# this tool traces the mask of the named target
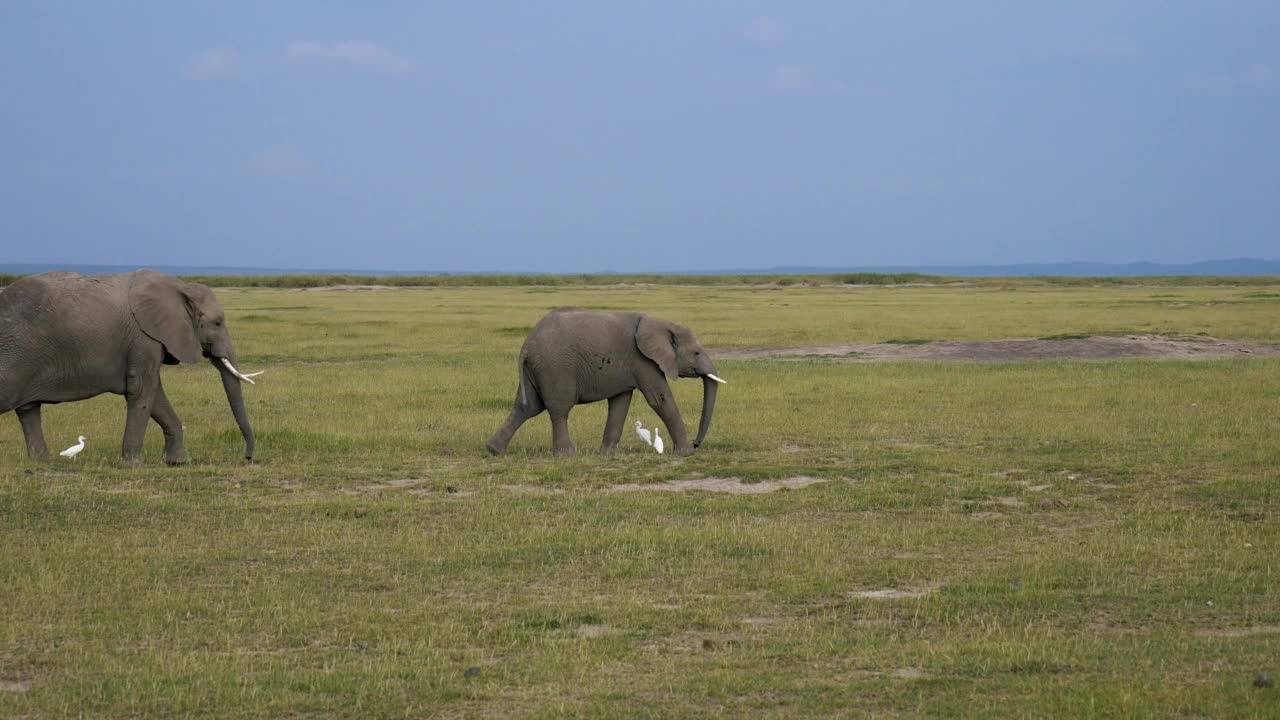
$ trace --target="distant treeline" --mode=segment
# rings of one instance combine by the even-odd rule
[[[988,287],[1099,286],[1187,286],[1206,285],[1251,286],[1280,284],[1280,276],[1114,276],[1092,277],[1061,276],[977,277],[946,276],[912,273],[860,273],[804,274],[717,274],[713,275],[653,274],[509,274],[386,276],[346,274],[228,275],[183,275],[182,279],[215,287],[311,288],[344,285],[371,285],[401,287],[502,287],[525,286],[698,285],[736,286],[772,285],[781,286],[824,285],[898,285],[911,284],[938,285],[959,284]],[[0,274],[0,288],[23,276],[11,274]]]
[[[566,275],[534,274],[434,275],[410,276],[380,276],[339,274],[317,275],[245,276],[192,276],[185,279],[213,286],[266,287],[296,288],[341,285],[376,285],[406,287],[498,287],[521,286],[600,286],[626,284],[631,285],[749,285],[770,284],[787,285],[810,284],[893,284],[946,282],[944,277],[920,274],[889,274],[856,273],[825,275],[767,275],[747,274],[725,275],[603,274],[572,274]]]

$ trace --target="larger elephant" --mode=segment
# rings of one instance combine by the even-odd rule
[[[492,454],[503,453],[516,431],[527,420],[546,410],[552,422],[553,448],[559,454],[574,453],[566,421],[573,405],[608,400],[608,416],[601,447],[607,453],[618,446],[634,390],[638,389],[666,426],[677,453],[688,454],[702,443],[711,424],[720,380],[710,356],[687,327],[641,313],[592,311],[577,308],[560,308],[546,315],[527,336],[519,355],[519,385],[514,405],[507,419],[485,445]],[[704,386],[702,413],[697,436],[691,445],[669,384],[679,377],[702,377]]]
[[[165,460],[172,464],[188,462],[182,425],[161,385],[161,365],[196,362],[205,357],[218,369],[226,396],[245,443],[245,458],[253,459],[254,439],[241,391],[241,381],[250,379],[235,368],[238,362],[222,308],[210,288],[144,269],[131,273],[96,277],[56,271],[22,278],[0,292],[0,413],[15,410],[23,429],[28,455],[34,460],[47,460],[48,454],[41,427],[41,405],[83,400],[108,392],[124,396],[128,406],[121,455],[128,463],[139,459],[149,419],[157,422],[165,436]]]

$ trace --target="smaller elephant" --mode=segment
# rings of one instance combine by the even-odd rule
[[[572,406],[608,399],[608,416],[602,440],[602,452],[613,452],[620,440],[634,390],[638,389],[666,426],[678,454],[689,454],[704,441],[711,422],[720,382],[710,356],[687,327],[641,313],[592,311],[576,308],[559,308],[546,315],[528,335],[519,353],[519,385],[514,405],[507,419],[485,445],[491,454],[503,454],[514,434],[524,422],[546,410],[551,418],[554,450],[557,454],[573,454],[574,450],[566,423]],[[697,437],[691,445],[669,384],[679,377],[702,377],[704,388],[702,413]]]
[[[193,363],[205,358],[218,370],[232,414],[244,438],[246,459],[254,458],[254,439],[241,391],[241,381],[254,382],[236,369],[237,358],[220,304],[209,288],[146,269],[131,273],[89,277],[71,273],[53,272],[21,278],[0,292],[0,414],[14,409],[22,427],[29,457],[42,462],[49,457],[41,426],[41,406],[87,399],[107,392],[125,396],[127,411],[121,457],[129,463],[139,459],[148,422],[153,419],[164,431],[166,460],[170,465],[188,462],[182,424],[160,383],[163,364]]]

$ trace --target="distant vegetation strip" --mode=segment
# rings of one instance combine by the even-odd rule
[[[415,287],[605,286],[610,285],[753,285],[766,284],[789,285],[812,284],[872,284],[941,283],[949,280],[940,276],[910,273],[892,274],[866,273],[845,273],[828,275],[740,274],[691,275],[675,274],[513,274],[394,276],[332,275],[290,275],[265,277],[243,276],[209,276],[189,279],[211,285],[274,287],[319,287],[335,285],[377,285]]]
[[[1280,276],[1271,275],[1251,276],[1113,276],[1091,277],[1061,276],[977,277],[946,276],[914,273],[859,273],[820,274],[724,274],[702,275],[668,274],[503,274],[388,276],[345,274],[218,275],[183,275],[183,279],[215,287],[309,288],[344,285],[353,286],[366,285],[400,287],[470,287],[660,285],[752,286],[757,285],[795,286],[812,285],[893,285],[916,284],[938,285],[959,284],[988,287],[1135,286],[1259,286],[1280,284]],[[10,284],[23,275],[0,274],[0,287]]]

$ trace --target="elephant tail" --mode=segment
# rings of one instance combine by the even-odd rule
[[[532,386],[527,363],[528,357],[522,352],[518,361],[519,391],[518,396],[520,405],[525,408],[531,407],[530,397],[530,393],[535,392]]]

